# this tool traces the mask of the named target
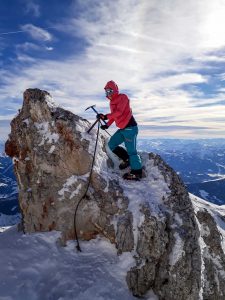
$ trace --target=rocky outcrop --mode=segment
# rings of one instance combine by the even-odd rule
[[[107,149],[106,137],[100,132],[95,163],[88,192],[79,207],[76,220],[78,237],[87,240],[94,238],[98,235],[103,236],[116,246],[119,256],[125,252],[129,253],[134,264],[128,268],[126,277],[127,283],[134,295],[141,296],[151,289],[160,299],[173,300],[197,300],[202,294],[201,250],[199,244],[199,231],[191,200],[182,182],[173,170],[157,155],[144,153],[142,155],[146,176],[141,182],[125,182],[121,177],[115,157]],[[62,232],[61,243],[65,244],[67,240],[74,239],[74,214],[76,206],[86,190],[94,149],[96,137],[96,129],[88,135],[89,122],[55,105],[47,92],[35,89],[25,90],[24,96],[23,107],[17,116],[11,122],[11,133],[6,144],[6,153],[14,158],[14,167],[19,187],[19,201],[23,217],[23,224],[25,232],[58,230]],[[224,295],[222,288],[220,292]]]
[[[221,300],[225,299],[225,256],[224,252],[225,248],[223,239],[224,239],[225,218],[224,217],[224,208],[221,209],[222,214],[221,215],[219,207],[213,204],[209,205],[204,201],[194,196],[192,196],[195,209],[196,213],[196,217],[199,228],[201,234],[199,238],[199,243],[201,247],[201,257],[202,261],[201,276],[201,291],[202,299],[213,300]]]
[[[186,190],[179,178],[173,170],[163,162],[161,158],[151,153],[148,157],[153,160],[153,167],[157,168],[163,177],[162,181],[164,181],[169,189],[166,196],[156,200],[159,210],[155,216],[150,203],[144,203],[141,207],[145,220],[139,228],[139,232],[137,244],[137,252],[139,256],[137,262],[137,266],[133,267],[128,273],[127,278],[128,284],[137,296],[140,289],[142,293],[154,283],[154,290],[161,299],[198,299],[198,291],[200,267],[200,263],[199,246],[197,242],[198,236],[198,230],[195,221],[192,206]],[[194,273],[195,282],[191,280]],[[150,171],[154,168],[146,168]],[[139,268],[138,263],[141,263]]]

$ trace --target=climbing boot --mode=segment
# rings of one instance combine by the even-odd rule
[[[112,152],[118,156],[121,160],[125,161],[129,159],[129,156],[127,152],[123,147],[119,146],[117,146]]]
[[[128,173],[126,173],[123,175],[123,179],[130,180],[139,181],[142,177],[142,169],[137,169],[139,170],[132,170]]]
[[[129,160],[128,159],[126,160],[121,162],[119,166],[119,169],[122,170],[123,170],[130,166]]]

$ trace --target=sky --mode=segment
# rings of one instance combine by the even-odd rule
[[[77,0],[0,0],[0,140],[6,140],[10,129],[10,122],[21,107],[23,99],[23,92],[28,88],[40,88],[48,91],[60,106],[93,122],[94,118],[93,112],[85,112],[86,107],[95,104],[99,112],[105,113],[109,112],[109,101],[105,98],[104,87],[107,81],[113,80],[118,84],[120,92],[128,95],[135,118],[139,125],[139,136],[154,138],[225,138],[224,112],[225,108],[225,17],[225,0],[191,0],[187,1],[177,0],[172,1],[164,0]],[[113,125],[112,132],[117,128]]]

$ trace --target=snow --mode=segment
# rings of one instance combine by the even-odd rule
[[[225,205],[220,206],[212,203],[210,203],[196,196],[189,193],[190,196],[196,213],[200,210],[206,209],[211,215],[214,219],[217,225],[217,227],[220,233],[223,238],[221,241],[221,243],[224,253],[225,251],[225,217],[224,219],[225,213]]]
[[[191,199],[196,213],[200,210],[206,209],[209,214],[213,217],[216,223],[218,230],[220,233],[222,238],[221,241],[221,245],[223,249],[223,252],[225,252],[225,219],[223,219],[225,212],[225,206],[219,206],[215,204],[210,203],[200,198],[189,193]],[[220,262],[221,259],[218,257],[209,253],[208,248],[204,241],[204,237],[210,234],[209,227],[201,225],[196,217],[196,220],[201,234],[199,238],[199,243],[201,251],[201,259],[202,263],[201,270],[201,283],[202,281],[199,299],[203,299],[203,288],[207,283],[207,278],[204,278],[204,271],[205,269],[204,258],[207,258],[213,261],[213,262],[217,267],[217,273],[215,277],[216,278],[218,277],[218,273],[223,278],[225,278],[225,272]],[[219,282],[218,285],[219,287]]]
[[[98,143],[96,159],[94,165],[94,170],[101,175],[106,181],[106,192],[108,189],[109,180],[115,180],[119,181],[119,185],[122,187],[124,195],[129,198],[129,203],[128,210],[132,211],[133,217],[134,248],[136,249],[138,238],[138,229],[145,220],[144,214],[140,210],[142,206],[147,204],[151,210],[151,215],[162,219],[163,217],[162,212],[160,207],[170,194],[170,190],[163,176],[157,166],[154,166],[154,160],[149,160],[148,153],[142,153],[141,155],[143,163],[147,171],[146,178],[141,179],[141,184],[137,184],[137,182],[131,181],[126,181],[122,179],[121,172],[118,167],[119,165],[119,161],[109,148],[106,141],[106,150],[107,154],[103,151],[102,150],[104,146],[100,135]],[[90,143],[93,149],[93,138],[96,138],[96,133],[94,128],[92,132],[95,136],[92,136],[84,132],[82,137],[90,139]],[[112,159],[115,168],[108,168],[106,164],[107,159],[107,155]],[[68,191],[66,185],[60,192],[61,196],[64,191]],[[111,222],[115,228],[115,219]],[[120,206],[122,202],[118,199]]]
[[[205,270],[205,265],[204,260],[206,245],[202,236],[200,234],[198,241],[199,239],[199,244],[201,252],[201,286],[199,292],[199,300],[203,300],[203,290],[206,282],[204,274]],[[201,226],[196,216],[196,222],[198,226],[199,230],[201,230]]]
[[[89,135],[87,132],[88,129],[90,125],[89,122],[88,122],[84,120],[79,119],[78,123],[77,121],[76,124],[76,130],[77,130],[82,134],[84,135],[83,138],[87,139],[88,136],[89,138],[92,134],[92,131]],[[95,131],[94,128],[93,130]]]
[[[10,228],[12,226],[1,226],[0,229],[0,233],[1,233]]]
[[[180,238],[179,233],[175,232],[174,236],[175,238],[175,245],[172,250],[172,252],[171,252],[169,257],[170,261],[170,265],[173,266],[175,265],[177,261],[181,258],[183,253],[184,241]]]
[[[16,231],[16,226],[1,230],[0,239],[0,263],[1,267],[0,278],[0,300],[34,300],[38,299],[67,300],[75,299],[80,300],[103,300],[136,299],[128,289],[126,282],[126,273],[135,263],[135,250],[118,255],[114,245],[103,238],[99,238],[86,242],[82,241],[82,253],[76,252],[74,241],[68,241],[66,247],[61,247],[58,242],[61,232],[53,232],[29,234],[24,235]],[[170,189],[159,169],[145,152],[141,154],[143,163],[146,169],[146,178],[141,179],[141,185],[136,182],[123,180],[118,168],[119,160],[109,149],[106,142],[106,152],[105,154],[102,136],[106,137],[105,133],[99,132],[97,153],[94,167],[94,171],[102,176],[106,181],[105,193],[109,191],[109,180],[117,180],[122,188],[125,196],[129,198],[128,210],[132,212],[133,217],[134,249],[136,249],[138,238],[138,230],[145,220],[145,215],[140,209],[144,206],[149,207],[152,216],[163,221],[162,208],[170,193]],[[82,176],[73,175],[66,180],[62,187],[58,192],[60,201],[64,199],[65,193],[69,193],[71,199],[80,193],[83,185],[87,180],[89,173]],[[39,145],[52,144],[48,153],[52,154],[55,150],[55,144],[59,138],[58,133],[51,132],[51,127],[55,125],[44,121],[35,125],[42,139]],[[80,134],[82,139],[89,141],[89,152],[93,157],[95,146],[97,126],[88,135],[87,131],[90,126],[89,122],[80,119],[75,125]],[[183,254],[184,242],[177,231],[174,235],[175,242],[169,258],[171,266],[175,266]],[[203,287],[205,283],[204,272],[204,257],[209,254],[205,253],[206,246],[201,235],[199,239],[202,256],[202,266],[201,273],[202,287],[198,298],[203,300]],[[213,214],[225,237],[225,224],[218,216],[218,207]],[[174,220],[174,227],[182,226],[182,220],[179,215],[175,213]],[[159,299],[150,291],[144,299],[154,300]],[[107,155],[111,158],[114,164],[114,169],[107,167]],[[200,200],[195,206],[196,211],[206,205]],[[51,108],[55,107],[51,99],[46,96],[46,101]],[[205,227],[202,232],[202,236],[208,236],[209,228]],[[112,221],[116,231],[117,222],[116,217]],[[122,207],[122,199],[118,199],[118,208]],[[220,268],[220,261],[215,257],[214,260]],[[201,189],[201,195],[205,196],[206,192]],[[23,122],[29,124],[28,119]],[[199,228],[201,224],[197,221]],[[221,269],[221,276],[224,276]]]
[[[43,146],[45,142],[48,143],[56,143],[58,141],[59,137],[59,135],[57,133],[51,132],[49,128],[49,124],[48,122],[44,122],[40,123],[35,122],[34,124],[42,137],[42,141],[40,142],[39,146]]]
[[[52,145],[48,153],[52,154],[53,153],[55,149],[55,145]]]
[[[0,299],[30,300],[43,299],[69,300],[73,299],[94,300],[103,300],[136,299],[129,290],[126,281],[126,275],[128,270],[135,265],[135,251],[124,253],[118,257],[116,247],[102,237],[86,242],[82,241],[82,253],[76,253],[74,241],[69,241],[66,247],[61,247],[57,242],[60,232],[53,232],[29,234],[24,235],[16,231],[16,227],[12,227],[0,234],[0,244],[4,246],[0,250],[0,263],[1,267],[0,280]],[[135,250],[138,238],[138,229],[144,221],[145,217],[140,208],[148,203],[153,216],[158,216],[162,213],[159,207],[163,202],[163,198],[167,198],[170,190],[165,182],[163,175],[148,157],[142,156],[143,162],[148,170],[152,169],[143,180],[141,186],[136,183],[124,181],[118,168],[119,160],[114,156],[114,169],[107,167],[107,155],[104,151],[103,138],[104,134],[100,131],[96,158],[94,166],[94,171],[101,175],[106,181],[105,191],[108,192],[109,180],[117,180],[130,200],[128,209],[134,214],[134,228]],[[73,175],[67,179],[58,192],[60,201],[64,199],[65,193],[69,193],[70,199],[80,193],[83,183],[87,181],[89,173],[82,176]],[[58,140],[58,135],[51,132],[51,127],[48,122],[34,123],[42,138],[40,145],[52,144],[49,151],[50,154],[55,150],[55,144]],[[89,152],[92,156],[94,152],[97,129],[93,129],[90,134],[86,132],[90,125],[88,122],[80,120],[75,124],[81,135],[82,139],[89,141]],[[144,299],[155,300],[159,299],[150,291]],[[119,207],[123,205],[120,198],[118,199]],[[108,153],[113,156],[112,152],[108,148]],[[116,225],[116,220],[112,220],[112,224]]]
[[[75,190],[73,190],[74,186],[73,185],[75,184],[80,180],[84,182],[86,182],[87,178],[89,174],[85,174],[87,175],[83,175],[79,176],[73,175],[67,179],[62,188],[62,189],[59,190],[58,193],[60,196],[59,200],[63,201],[62,200],[64,199],[64,194],[67,192],[71,194],[70,197],[71,200],[75,195],[78,195],[82,187],[82,184],[78,184],[78,185]]]
[[[15,207],[11,208],[11,211],[15,211],[13,210],[17,209],[17,206],[13,206]]]
[[[0,278],[0,299],[17,300],[70,300],[74,299],[79,300],[127,300],[136,299],[128,289],[125,279],[127,270],[132,262],[128,253],[117,256],[116,249],[111,243],[106,240],[97,238],[88,242],[82,242],[82,248],[83,252],[75,252],[75,243],[72,241],[68,242],[66,247],[62,247],[58,245],[57,240],[60,236],[59,232],[38,233],[25,235],[17,231],[15,225],[0,234],[0,263],[1,267]],[[148,296],[143,299],[158,300],[153,292],[149,292]]]
[[[82,139],[89,141],[89,153],[92,154],[94,153],[94,148],[95,144],[96,143],[92,142],[96,140],[97,129],[97,123],[95,129],[94,127],[90,133],[87,133],[87,131],[91,126],[92,125],[88,122],[84,120],[78,120],[80,121],[76,122],[76,130],[78,130],[81,134]],[[100,138],[99,139],[100,141]]]
[[[89,141],[89,147],[88,152],[92,155],[94,154],[95,144],[97,136],[97,130],[98,126],[96,123],[96,127],[92,129],[90,133],[87,133],[87,130],[91,127],[90,123],[84,120],[79,120],[76,124],[76,128],[81,134],[82,139]],[[96,172],[101,173],[101,171],[107,168],[106,163],[107,158],[107,154],[103,151],[102,150],[103,146],[103,141],[102,136],[106,141],[106,145],[107,143],[107,137],[105,133],[100,130],[99,133],[97,148],[97,153],[94,168]]]
[[[178,224],[178,226],[182,226],[183,225],[183,221],[180,217],[178,213],[175,213],[175,218],[174,216],[176,224]]]
[[[73,191],[70,196],[70,198],[71,200],[74,196],[79,194],[82,188],[82,184],[81,183],[77,186],[76,190]]]
[[[54,109],[58,106],[51,96],[49,95],[45,95],[45,101],[46,101],[48,106],[52,109]]]
[[[0,212],[0,226],[6,226],[15,224],[19,222],[21,218],[20,214],[8,215],[4,214]]]
[[[206,200],[209,195],[209,193],[207,193],[207,192],[203,190],[199,190],[199,192],[202,198],[206,198]]]
[[[28,118],[24,120],[23,119],[23,123],[25,123],[28,127],[29,125],[29,118]]]
[[[129,204],[128,209],[133,213],[134,243],[136,248],[138,237],[138,229],[144,221],[145,217],[143,213],[140,210],[141,206],[148,204],[151,212],[151,216],[154,216],[158,218],[162,218],[162,213],[160,207],[163,203],[163,198],[167,198],[170,193],[170,190],[158,168],[158,167],[153,165],[153,160],[149,160],[145,154],[142,154],[142,160],[147,170],[152,170],[147,175],[147,177],[141,180],[141,184],[137,184],[137,182],[127,181],[129,182],[123,180],[119,174],[120,187],[122,186],[124,193],[129,199]]]

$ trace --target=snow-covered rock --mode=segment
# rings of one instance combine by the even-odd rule
[[[0,226],[5,227],[3,226],[8,226],[12,225],[17,224],[20,220],[21,219],[20,214],[17,213],[12,215],[7,215],[0,212]]]
[[[207,299],[211,300],[216,299],[221,300],[225,299],[225,230],[225,206],[218,206],[207,202],[193,195],[190,195],[195,208],[197,223],[201,234],[199,238],[199,242],[201,249],[201,258],[202,262],[201,267],[201,288],[200,299]]]
[[[0,153],[0,226],[7,226],[17,224],[20,220],[20,216],[18,208],[18,197],[17,184],[13,169],[12,159],[7,156],[2,151],[2,154]],[[1,152],[2,147],[0,145],[0,150]]]
[[[203,272],[201,267],[204,262],[199,231],[201,218],[196,219],[192,203],[186,189],[177,175],[158,155],[143,153],[142,160],[145,167],[146,177],[139,182],[129,182],[123,180],[117,166],[117,161],[107,149],[106,137],[101,132],[98,143],[97,153],[88,193],[81,203],[77,212],[76,223],[77,232],[80,239],[87,240],[94,239],[98,236],[108,239],[117,250],[118,255],[126,255],[126,281],[133,295],[140,296],[144,295],[151,290],[159,299],[174,300],[197,300],[207,293],[208,287],[203,284]],[[6,145],[6,153],[14,159],[14,167],[19,187],[19,198],[20,206],[23,216],[23,227],[26,233],[56,230],[61,232],[60,241],[62,245],[75,238],[74,217],[75,210],[87,187],[93,155],[96,137],[96,129],[92,130],[91,134],[87,134],[87,130],[90,126],[89,122],[53,104],[50,96],[47,92],[36,89],[25,90],[23,106],[17,117],[11,123],[12,130]],[[218,289],[213,290],[215,297],[225,294],[220,286],[224,284],[223,276],[217,276]],[[215,268],[218,268],[217,260],[211,260]]]

